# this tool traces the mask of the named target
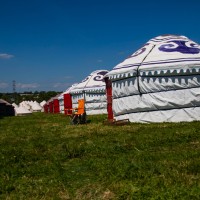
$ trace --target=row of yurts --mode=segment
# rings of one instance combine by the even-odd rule
[[[77,107],[78,99],[85,99],[85,106],[87,115],[108,113],[108,120],[121,120],[128,119],[132,122],[175,122],[200,120],[200,45],[184,36],[170,35],[161,35],[150,40],[136,52],[113,68],[111,71],[103,70],[99,70],[92,73],[80,83],[73,85],[60,95],[49,100],[44,106],[45,112],[58,112],[65,113],[65,109]]]

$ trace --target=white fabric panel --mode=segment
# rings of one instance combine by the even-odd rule
[[[139,77],[140,89],[141,93],[155,92],[160,91],[174,90],[188,88],[199,87],[200,85],[200,75],[194,75],[192,76],[182,76],[164,77]]]
[[[87,103],[87,101],[85,105],[86,111],[91,110],[98,110],[107,108],[107,102],[103,102],[93,103]]]
[[[87,115],[91,115],[102,114],[106,114],[107,112],[107,102],[102,102],[98,103],[86,103],[85,106],[86,111]],[[78,106],[78,104],[74,103],[73,104],[73,108],[77,108]]]
[[[87,115],[98,114],[108,113],[107,112],[107,99],[105,94],[95,93],[91,94],[87,94],[86,92],[85,97],[85,107]],[[72,98],[73,108],[74,108],[78,107],[78,103],[77,103],[79,99],[83,99],[84,97],[84,95],[82,94],[76,93],[78,94],[72,94]]]
[[[86,92],[85,96],[86,100],[86,103],[95,102],[106,102],[107,99],[105,93],[103,94],[98,93],[96,94],[87,94]]]
[[[107,114],[107,109],[102,109],[98,110],[89,110],[87,111],[87,115],[96,115],[103,114]]]
[[[64,106],[60,106],[60,113],[64,114]]]
[[[130,77],[130,78],[119,80],[118,80],[114,82],[112,82],[112,86],[113,98],[135,94],[139,94],[137,82],[137,77]]]
[[[200,75],[194,75],[192,76],[179,76],[159,77],[139,77],[139,82],[140,92],[143,93],[156,92],[181,89],[188,88],[200,87]],[[113,98],[115,98],[132,95],[137,94],[139,94],[138,87],[137,77],[129,77],[131,78],[120,80],[118,80],[114,82],[112,82],[112,86]]]
[[[73,104],[78,104],[78,100],[80,99],[84,99],[84,97],[83,93],[78,93],[76,94],[72,94],[72,104],[75,105]]]
[[[188,89],[172,91],[163,92],[155,93],[151,93],[140,95],[136,95],[124,97],[123,98],[113,99],[113,112],[115,116],[118,115],[134,112],[138,112],[147,111],[169,109],[180,108],[189,107],[200,106],[200,88],[191,88],[193,89]]]
[[[148,112],[141,112],[133,113],[122,115],[115,117],[116,121],[117,120],[129,119],[131,123],[132,122],[148,123],[155,122],[182,122],[199,121],[200,119],[200,107],[193,107],[189,108],[176,109],[168,110],[160,110]]]
[[[60,113],[64,113],[64,102],[63,98],[58,98],[59,102],[59,105]]]
[[[78,107],[78,103],[73,103],[72,106],[72,108],[77,108]]]

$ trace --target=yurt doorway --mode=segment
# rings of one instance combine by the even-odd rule
[[[72,109],[72,101],[71,94],[67,93],[68,94],[64,94],[64,112],[66,115],[67,113],[66,109],[70,109],[68,110]],[[72,114],[68,112],[72,112],[72,111],[67,112],[69,113],[68,114]]]

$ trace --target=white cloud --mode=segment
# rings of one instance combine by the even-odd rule
[[[8,83],[1,82],[0,84],[0,88],[3,89],[7,88],[9,85]]]
[[[36,83],[24,83],[26,84],[22,83],[17,83],[16,86],[17,88],[26,89],[24,88],[29,89],[34,88],[38,88],[40,85]]]
[[[10,54],[4,53],[0,53],[0,59],[9,59],[14,57],[15,56]]]

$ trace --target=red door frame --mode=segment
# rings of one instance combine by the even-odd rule
[[[108,120],[111,121],[113,120],[113,116],[112,103],[113,103],[112,98],[112,84],[111,79],[110,81],[108,77],[105,78],[106,87],[107,103],[107,104]]]

